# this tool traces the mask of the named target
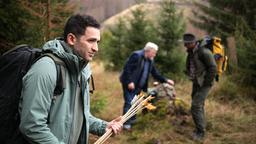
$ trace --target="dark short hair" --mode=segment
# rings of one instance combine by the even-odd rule
[[[100,25],[97,20],[96,20],[91,16],[87,15],[83,15],[77,14],[72,16],[67,20],[67,21],[64,28],[64,32],[63,36],[65,41],[67,40],[67,35],[70,33],[74,34],[75,36],[79,38],[82,34],[83,36],[87,27],[93,27],[99,29],[100,29]]]

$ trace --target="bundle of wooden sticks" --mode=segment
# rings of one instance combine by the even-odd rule
[[[121,119],[121,123],[124,123],[133,116],[143,109],[147,107],[149,108],[152,107],[151,103],[148,102],[154,98],[154,97],[150,96],[152,95],[146,96],[145,95],[141,93],[142,94],[136,95],[135,95],[131,103],[131,108],[123,115]],[[111,129],[107,130],[105,134],[100,137],[94,144],[103,144],[113,133]]]

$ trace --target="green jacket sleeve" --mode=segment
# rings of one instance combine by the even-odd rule
[[[89,119],[89,126],[90,130],[89,128],[90,133],[100,136],[104,134],[105,132],[105,130],[107,126],[107,122],[97,118],[92,115],[91,114],[90,112]]]
[[[61,142],[53,135],[48,127],[47,122],[48,113],[50,109],[52,97],[54,89],[56,82],[56,69],[54,63],[52,64],[48,61],[43,61],[41,59],[35,63],[24,77],[23,80],[23,88],[21,97],[22,97],[20,104],[20,117],[21,115],[20,129],[23,135],[32,143],[56,144],[61,144],[64,142]],[[47,63],[47,68],[44,67]]]

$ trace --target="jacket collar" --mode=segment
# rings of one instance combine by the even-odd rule
[[[73,48],[72,48],[66,43],[62,40],[58,39],[54,39],[54,40],[49,41],[43,46],[43,50],[47,50],[50,51],[55,54],[63,60],[67,66],[67,68],[71,73],[78,74],[82,71],[84,72],[88,74],[92,72],[90,72],[90,67],[88,63],[89,62],[84,61],[78,54],[73,51]],[[84,71],[89,71],[87,72]]]

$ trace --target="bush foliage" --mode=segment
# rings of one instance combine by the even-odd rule
[[[185,26],[182,17],[182,13],[176,14],[175,4],[169,0],[165,0],[161,6],[159,14],[160,16],[156,18],[154,22],[146,17],[146,13],[149,13],[142,6],[132,11],[132,18],[120,18],[116,25],[103,32],[104,39],[101,46],[103,51],[101,56],[105,60],[107,68],[110,68],[114,70],[121,70],[125,63],[125,61],[133,51],[143,49],[146,43],[149,41],[156,43],[159,47],[159,51],[155,61],[158,69],[165,75],[172,76],[176,74],[181,74],[183,70],[184,65],[184,61],[185,54],[182,53],[181,49],[182,49],[178,41],[181,37],[184,31]]]

